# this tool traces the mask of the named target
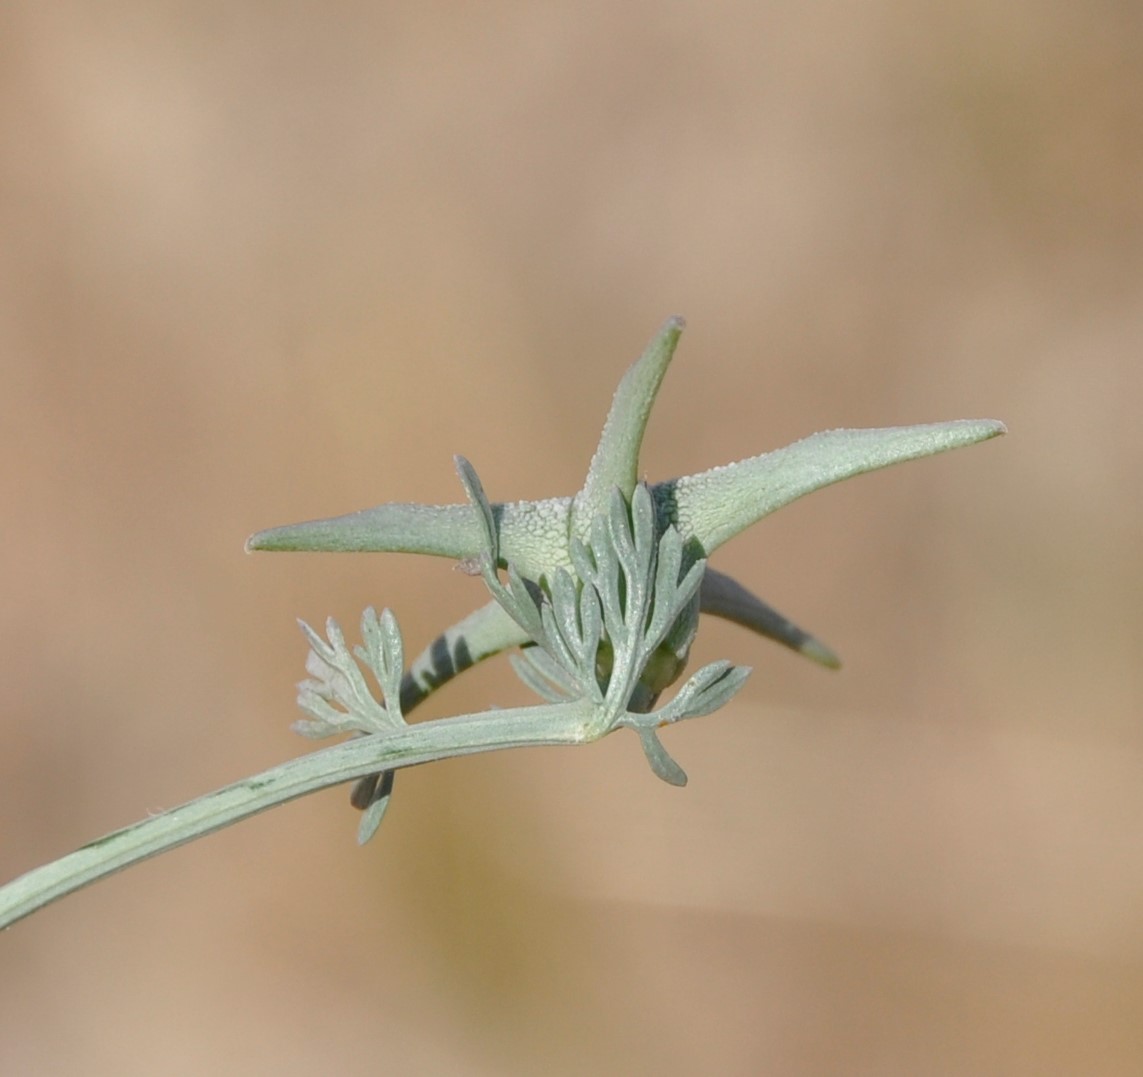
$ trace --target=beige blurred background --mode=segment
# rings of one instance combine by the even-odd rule
[[[684,792],[655,781],[630,735],[592,747],[471,758],[405,773],[378,839],[361,851],[343,790],[306,799],[111,879],[31,918],[0,937],[0,1072],[7,1074],[1050,1074],[1143,1073],[1143,680],[1139,672],[1143,337],[1143,10],[1135,3],[772,4],[16,3],[0,13],[0,522],[3,537],[0,876],[9,878],[109,830],[286,759],[306,746],[288,731],[305,651],[293,618],[355,620],[367,603],[393,607],[412,650],[484,599],[479,583],[430,558],[243,554],[252,529],[399,500],[458,500],[452,453],[469,455],[494,499],[570,493],[579,485],[618,377],[669,313],[690,321],[644,445],[646,474],[656,480],[774,448],[817,429],[995,416],[1010,424],[1009,438],[830,489],[781,512],[721,551],[715,560],[836,647],[847,664],[833,675],[729,626],[709,624],[695,658],[752,663],[755,674],[731,710],[669,733],[668,745],[692,778]],[[528,699],[505,666],[490,664],[425,705],[426,718]]]

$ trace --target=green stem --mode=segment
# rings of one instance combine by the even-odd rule
[[[358,738],[295,759],[102,837],[57,860],[33,870],[0,887],[0,929],[77,890],[129,866],[301,796],[379,771],[405,767],[444,758],[517,747],[578,744],[585,742],[585,727],[593,712],[589,703],[582,701],[479,713],[420,723],[388,733]]]

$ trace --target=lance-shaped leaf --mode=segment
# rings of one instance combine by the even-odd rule
[[[420,553],[467,561],[479,556],[483,550],[483,534],[469,504],[429,505],[410,503],[389,503],[350,514],[277,527],[254,533],[245,544],[248,551],[382,552]],[[571,497],[493,504],[491,508],[499,536],[501,564],[513,563],[525,578],[539,579],[552,567],[568,564],[567,539]]]
[[[583,487],[574,499],[571,511],[572,533],[584,541],[588,538],[593,517],[606,515],[614,489],[618,489],[626,500],[630,500],[638,480],[639,455],[646,426],[655,398],[676,348],[685,323],[681,317],[676,316],[669,319],[641,356],[626,372],[616,392]]]
[[[664,482],[653,487],[656,504],[665,519],[677,525],[681,533],[695,537],[707,555],[768,514],[813,491],[863,473],[987,440],[1006,433],[1005,425],[993,420],[961,420],[951,422],[879,429],[844,429],[815,434],[781,449],[701,473]]]
[[[731,577],[712,568],[708,564],[700,587],[700,612],[721,617],[784,645],[827,668],[839,669],[842,661],[833,650],[764,602]]]

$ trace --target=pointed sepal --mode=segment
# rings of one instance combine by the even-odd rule
[[[685,323],[680,316],[669,318],[641,356],[626,372],[616,392],[583,487],[574,499],[571,512],[572,534],[585,541],[589,536],[592,518],[607,513],[613,490],[618,489],[626,500],[631,500],[638,478],[638,463],[645,429],[655,398],[676,348]]]
[[[842,665],[839,656],[825,644],[801,628],[753,594],[733,578],[708,566],[704,575],[700,592],[700,612],[720,617],[747,628],[787,647],[827,668],[838,669]]]
[[[479,557],[484,549],[482,529],[470,505],[426,505],[411,503],[390,503],[346,515],[271,528],[251,535],[246,544],[247,551],[369,552],[403,552],[445,557],[465,562]],[[571,501],[570,497],[489,505],[496,523],[501,563],[512,562],[525,577],[540,579],[553,567],[568,564],[567,531]]]
[[[844,429],[815,434],[783,448],[739,462],[655,485],[655,503],[664,518],[676,524],[682,534],[693,535],[707,555],[764,517],[804,495],[847,478],[895,464],[974,444],[1007,433],[1004,424],[993,420],[963,420],[950,422],[880,429]]]

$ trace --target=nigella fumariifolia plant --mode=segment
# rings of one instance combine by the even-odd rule
[[[635,731],[654,775],[677,786],[687,778],[659,738],[661,728],[717,710],[741,688],[750,669],[721,660],[696,670],[663,706],[660,695],[682,677],[702,613],[726,618],[831,668],[841,664],[833,651],[707,562],[712,553],[755,522],[804,494],[857,474],[996,437],[1006,429],[993,420],[968,420],[897,428],[829,431],[747,460],[651,485],[638,481],[638,458],[649,413],[684,326],[681,318],[670,319],[620,382],[582,489],[575,496],[509,503],[490,502],[468,460],[455,458],[466,502],[442,506],[393,503],[345,516],[276,528],[252,535],[248,550],[417,552],[450,557],[485,582],[492,600],[446,631],[406,667],[401,633],[391,612],[366,609],[361,621],[362,644],[350,648],[336,622],[327,622],[325,636],[302,624],[310,649],[297,701],[307,717],[294,727],[308,738],[347,738],[109,835],[0,887],[0,928],[108,874],[279,804],[329,786],[355,781],[352,803],[363,812],[357,831],[361,843],[372,837],[389,803],[396,769],[444,758],[512,747],[587,744],[623,727]],[[511,650],[516,671],[542,702],[410,724],[406,715],[440,685],[483,659]]]

